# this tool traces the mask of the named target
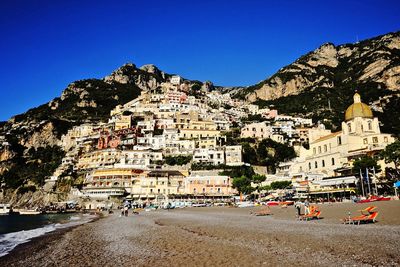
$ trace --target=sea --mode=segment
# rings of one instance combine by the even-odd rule
[[[86,223],[94,219],[95,215],[72,213],[66,214],[53,214],[31,215],[23,215],[13,214],[0,216],[0,258],[6,255],[20,244],[29,242],[34,238],[41,236],[59,229],[63,229],[74,226]]]

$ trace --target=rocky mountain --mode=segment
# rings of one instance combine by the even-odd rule
[[[331,43],[324,44],[317,49],[301,57],[291,64],[282,68],[278,72],[267,79],[253,86],[248,87],[238,92],[235,96],[247,99],[263,106],[268,105],[273,105],[281,112],[292,114],[300,114],[310,116],[317,120],[325,120],[335,128],[340,125],[343,111],[352,101],[353,92],[357,90],[361,93],[363,101],[374,106],[378,116],[383,117],[380,113],[394,109],[399,108],[400,80],[400,32],[395,32],[369,39],[353,44],[335,45]],[[384,122],[387,131],[400,133],[400,125],[393,125],[389,122]]]

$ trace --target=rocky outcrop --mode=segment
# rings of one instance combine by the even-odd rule
[[[341,86],[357,87],[357,84],[371,83],[374,82],[381,84],[379,88],[395,91],[400,91],[400,32],[396,32],[381,36],[354,44],[348,44],[336,46],[330,43],[325,44],[304,56],[301,57],[292,64],[285,67],[269,78],[254,86],[251,86],[246,89],[246,98],[252,102],[258,99],[266,100],[270,100],[291,95],[296,95],[302,92],[314,90],[320,88],[331,88]]]
[[[20,140],[20,144],[26,147],[26,148],[30,148],[32,147],[36,149],[39,147],[44,147],[49,146],[60,145],[60,140],[56,135],[54,132],[55,130],[53,123],[49,122],[45,122],[44,124],[38,126],[33,133],[29,135],[25,138]]]

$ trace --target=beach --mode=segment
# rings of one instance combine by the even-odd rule
[[[101,219],[72,229],[54,232],[19,246],[7,256],[0,258],[1,266],[180,266],[247,266],[251,265],[276,266],[298,265],[305,266],[400,266],[399,248],[400,244],[400,200],[365,204],[341,203],[320,204],[323,219],[304,222],[295,220],[295,208],[291,206],[286,208],[276,207],[271,208],[273,215],[260,217],[249,214],[262,207],[246,208],[214,207],[151,211],[119,218],[119,213],[108,215]],[[342,225],[340,219],[348,216],[349,210],[353,216],[360,214],[358,210],[373,204],[378,207],[379,215],[375,224],[359,225]]]

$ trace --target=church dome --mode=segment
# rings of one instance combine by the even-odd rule
[[[353,119],[357,117],[369,118],[373,118],[373,114],[372,111],[369,106],[364,103],[361,102],[361,98],[359,94],[355,93],[353,99],[354,97],[354,103],[348,107],[345,113],[345,121],[348,121]]]

